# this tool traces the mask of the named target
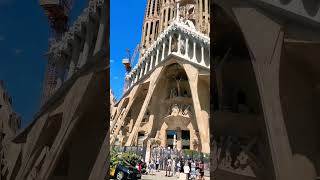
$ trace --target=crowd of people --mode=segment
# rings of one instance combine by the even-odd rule
[[[188,180],[189,179],[200,180],[204,180],[204,161],[202,160],[195,160],[191,158],[186,159],[186,160],[180,156],[173,150],[169,148],[165,151],[158,151],[159,149],[158,147],[158,150],[153,151],[152,155],[149,162],[145,162],[147,163],[147,173],[153,175],[161,170],[165,171],[167,177],[179,177],[181,173],[185,174]],[[161,150],[161,146],[160,149]]]

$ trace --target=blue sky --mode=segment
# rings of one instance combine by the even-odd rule
[[[8,91],[12,97],[14,110],[22,116],[22,126],[24,126],[31,121],[33,116],[39,109],[40,96],[43,82],[46,62],[44,55],[47,50],[48,44],[49,30],[47,18],[42,9],[38,4],[38,0],[0,0],[0,80],[4,80]],[[71,20],[73,21],[86,4],[87,0],[76,0],[74,6],[71,16]]]
[[[110,75],[110,84],[115,96],[119,100],[122,95],[124,81],[125,71],[124,67],[122,63],[122,59],[127,56],[126,48],[129,48],[132,55],[137,44],[140,43],[145,8],[147,0],[110,0],[110,62],[111,66]],[[138,63],[136,59],[134,64]]]

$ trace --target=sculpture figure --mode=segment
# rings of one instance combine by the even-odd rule
[[[178,105],[176,104],[174,104],[171,109],[171,115],[176,116],[179,114],[180,109]]]
[[[185,116],[189,116],[189,118],[191,114],[190,109],[190,105],[185,105],[185,107],[182,114]]]
[[[172,88],[170,92],[170,98],[178,97],[177,96],[177,92],[175,88]]]

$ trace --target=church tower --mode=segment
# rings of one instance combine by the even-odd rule
[[[141,38],[141,44],[140,57],[142,57],[146,50],[151,46],[153,42],[157,40],[158,36],[173,22],[177,15],[177,6],[179,9],[180,18],[186,19],[192,21],[198,31],[208,36],[210,31],[210,17],[209,0],[148,0],[146,8]]]
[[[209,97],[210,95],[209,87],[210,73],[210,58],[209,17],[208,0],[148,0],[146,6],[144,21],[142,31],[140,57],[138,62],[125,76],[126,84],[122,98],[118,101],[110,128],[110,147],[115,145],[120,146],[137,146],[146,148],[145,161],[148,161],[153,153],[151,153],[153,145],[157,144],[163,147],[169,147],[178,151],[190,150],[205,153],[210,153],[209,121],[210,107]]]
[[[146,49],[155,41],[157,37],[159,32],[160,14],[161,0],[148,0],[145,12],[145,14],[142,32],[141,47],[141,53],[140,55],[144,54],[145,49]]]

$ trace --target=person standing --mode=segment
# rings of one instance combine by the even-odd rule
[[[150,160],[147,164],[147,169],[148,169],[147,173],[150,174],[151,174],[151,162]]]
[[[157,157],[156,162],[156,169],[159,173],[159,169],[160,159],[161,158]]]
[[[155,164],[153,160],[151,162],[151,173],[149,174],[154,175],[155,174],[154,170],[155,168]]]
[[[181,161],[179,160],[178,160],[176,168],[176,172],[178,172],[178,177],[180,177]]]
[[[199,165],[200,174],[200,178],[198,179],[203,180],[204,180],[204,163],[202,160]]]
[[[184,168],[183,170],[184,167],[184,163],[185,164],[182,158],[180,161],[181,168],[180,169],[180,173],[183,173],[184,172]]]
[[[187,179],[189,179],[190,175],[189,177],[190,169],[190,168],[187,161],[184,163],[184,169],[183,167],[184,171],[184,172],[187,176]]]
[[[195,179],[196,179],[196,164],[194,160],[192,160],[191,165],[191,177]]]
[[[171,170],[172,174],[172,176],[176,176],[176,162],[174,157],[172,160]]]
[[[171,166],[172,166],[172,162],[170,157],[168,157],[166,169],[166,175],[164,176],[170,176]]]

